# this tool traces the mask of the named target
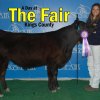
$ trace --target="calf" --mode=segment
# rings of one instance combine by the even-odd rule
[[[59,87],[58,80],[57,82],[58,69],[64,67],[64,65],[68,62],[71,57],[72,51],[74,46],[80,41],[81,37],[80,38],[80,33],[82,30],[86,30],[92,33],[93,29],[91,29],[89,25],[87,29],[86,23],[85,23],[81,21],[75,21],[74,23],[68,26],[62,28],[58,30],[44,33],[33,34],[21,33],[14,33],[1,30],[0,31],[0,80],[3,87],[6,91],[10,91],[9,90],[5,81],[5,75],[9,61],[11,61],[20,66],[24,69],[26,69],[40,66],[47,65],[48,77],[48,86],[51,91],[56,91]],[[1,91],[0,90],[0,94],[1,98],[3,96]],[[77,25],[79,28],[79,30],[76,29]]]

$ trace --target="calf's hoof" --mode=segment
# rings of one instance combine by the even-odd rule
[[[7,88],[6,87],[5,92],[10,92],[10,90],[11,89]]]
[[[57,90],[60,90],[62,88],[58,87],[57,86]]]
[[[56,93],[57,92],[56,88],[55,90],[51,90],[52,93]]]
[[[0,94],[0,98],[4,96],[3,94]]]

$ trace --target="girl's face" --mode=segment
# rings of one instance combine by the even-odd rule
[[[92,13],[94,17],[97,17],[99,15],[100,11],[99,7],[98,6],[94,6],[92,10]]]

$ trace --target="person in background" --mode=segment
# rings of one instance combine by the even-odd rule
[[[92,33],[91,34],[88,38],[89,44],[90,44],[91,54],[92,55],[88,56],[87,61],[88,68],[90,77],[89,84],[89,85],[85,87],[85,90],[88,91],[97,91],[99,90],[100,78],[100,4],[98,3],[96,3],[92,5],[92,8],[89,16],[87,22],[89,24],[94,24],[92,25],[96,26],[96,30]]]

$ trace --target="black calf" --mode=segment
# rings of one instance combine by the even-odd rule
[[[0,80],[4,89],[7,91],[9,90],[7,87],[5,80],[5,75],[8,64],[9,61],[13,61],[16,64],[20,66],[22,66],[23,69],[26,69],[39,66],[46,65],[47,65],[48,75],[48,85],[50,90],[54,91],[58,89],[59,87],[57,79],[58,72],[58,68],[62,68],[69,60],[71,56],[73,48],[80,40],[80,32],[83,30],[87,30],[86,23],[85,23],[81,21],[76,21],[71,25],[67,26],[56,31],[49,32],[45,33],[34,34],[20,33],[13,33],[0,30]],[[76,26],[77,24],[77,22],[80,29],[77,32]],[[2,93],[0,91],[0,93],[2,97]],[[90,33],[92,30],[89,29]],[[87,27],[89,28],[89,26]]]

